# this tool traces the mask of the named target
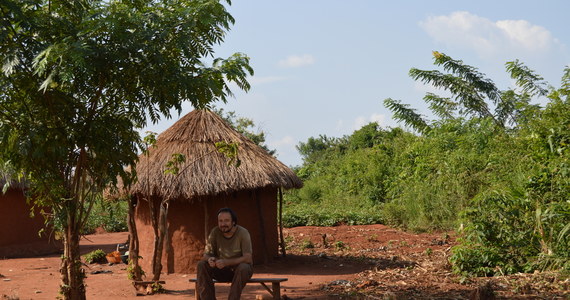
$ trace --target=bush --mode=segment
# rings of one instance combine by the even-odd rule
[[[108,232],[122,232],[128,230],[127,219],[128,212],[127,201],[110,201],[102,199],[95,202],[88,220],[82,231],[82,234],[91,234],[95,232],[96,228],[101,227]]]
[[[98,249],[84,255],[83,257],[86,263],[90,264],[97,263],[105,263],[106,261],[106,254],[103,250],[99,249]]]
[[[358,206],[345,204],[334,206],[322,205],[315,205],[304,203],[285,207],[283,214],[283,227],[310,226],[326,226],[349,225],[365,225],[382,223],[381,210],[376,206],[371,205],[363,206]]]

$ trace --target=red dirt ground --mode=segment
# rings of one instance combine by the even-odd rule
[[[381,225],[365,225],[367,226],[301,227],[285,229],[285,239],[288,245],[287,256],[269,264],[255,266],[255,277],[288,277],[288,281],[282,283],[281,295],[285,299],[485,299],[484,294],[490,288],[498,299],[570,299],[570,279],[559,279],[556,274],[545,273],[530,275],[517,275],[489,279],[480,278],[461,284],[459,278],[451,273],[447,260],[455,239],[446,233],[424,234],[407,233]],[[55,256],[0,260],[0,296],[4,299],[54,299],[57,295],[59,280],[59,255]],[[87,299],[136,299],[135,291],[126,275],[126,264],[108,265],[92,264],[86,267]],[[166,281],[164,294],[145,296],[150,299],[186,299],[194,297],[194,285],[187,282],[195,274],[164,274],[161,279]],[[84,237],[82,241],[82,254],[98,249],[110,252],[127,239],[127,233],[103,233]],[[244,290],[242,299],[270,299],[269,294],[259,285],[250,284]],[[219,284],[216,289],[218,298],[225,299],[228,289],[228,284]],[[109,271],[105,273],[89,274],[94,271]]]

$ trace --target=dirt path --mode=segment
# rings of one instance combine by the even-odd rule
[[[255,267],[255,277],[288,277],[289,281],[282,283],[282,295],[292,298],[317,299],[327,299],[326,292],[319,290],[319,286],[338,279],[350,279],[357,273],[366,269],[366,263],[356,263],[340,264],[332,263],[320,265],[315,257],[307,256],[289,255],[288,257],[267,265],[260,265]],[[0,278],[0,295],[5,299],[55,299],[58,294],[59,273],[58,272],[60,260],[58,254],[54,256],[0,260],[0,272],[4,277]],[[135,295],[134,290],[126,274],[126,265],[122,264],[110,265],[103,265],[94,264],[86,266],[87,299],[141,299]],[[186,299],[194,297],[194,285],[187,281],[196,274],[164,274],[161,279],[167,281],[164,286],[167,290],[166,294],[148,296],[154,299]],[[102,249],[107,252],[114,250],[117,243],[123,243],[127,238],[127,233],[103,233],[105,234],[90,235],[81,241],[81,252],[84,254],[96,249]],[[244,291],[243,299],[256,299],[256,295],[260,295],[265,299],[269,299],[269,295],[261,285],[248,285]],[[228,284],[218,284],[217,289],[218,298],[223,299],[228,289]],[[98,270],[99,274],[89,274]]]
[[[361,226],[315,227],[298,227],[284,230],[288,248],[288,256],[266,265],[255,265],[255,277],[286,277],[290,280],[283,283],[281,292],[285,299],[413,299],[469,299],[472,293],[490,279],[479,279],[460,285],[458,277],[452,274],[447,260],[455,239],[446,233],[426,234],[411,234],[380,225]],[[59,280],[59,256],[0,260],[0,298],[5,299],[56,299]],[[570,280],[554,280],[546,274],[544,278],[533,276],[494,278],[491,285],[499,299],[569,299]],[[126,264],[100,265],[94,264],[86,268],[87,299],[139,299],[126,275]],[[187,281],[196,274],[169,274],[162,276],[167,293],[147,297],[151,299],[188,299],[194,297],[194,285]],[[97,249],[102,249],[107,252],[114,250],[117,244],[127,240],[127,233],[105,233],[87,236],[81,243],[82,254]],[[270,300],[269,294],[259,285],[248,285],[244,290],[243,299],[255,299],[257,295]],[[217,289],[218,299],[224,299],[228,289],[228,284],[218,284]],[[551,282],[546,287],[536,288],[536,277],[543,282]],[[99,274],[90,274],[98,270]]]

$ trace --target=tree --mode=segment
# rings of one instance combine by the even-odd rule
[[[29,179],[38,203],[49,206],[63,233],[65,247],[61,268],[61,292],[64,299],[85,299],[84,272],[81,267],[79,252],[79,234],[93,205],[94,195],[110,184],[116,183],[118,174],[127,185],[136,176],[124,170],[124,166],[135,164],[142,139],[135,129],[145,127],[148,117],[155,123],[163,116],[170,117],[170,109],[181,110],[182,101],[190,101],[194,107],[201,108],[214,101],[226,101],[232,94],[227,83],[235,82],[240,89],[249,90],[247,75],[253,74],[248,57],[237,53],[226,59],[214,58],[213,46],[222,42],[234,20],[221,2],[208,0],[144,0],[122,1],[6,0],[1,2],[0,48],[2,67],[0,105],[0,159],[12,162],[15,169]],[[203,59],[212,59],[209,67]]]
[[[394,198],[382,208],[391,214],[384,219],[392,218],[408,226],[412,219],[405,216],[419,216],[432,225],[450,220],[462,223],[460,244],[453,249],[450,259],[456,272],[471,275],[505,274],[545,269],[570,269],[569,255],[570,235],[570,204],[567,200],[569,192],[569,120],[568,116],[570,69],[566,66],[562,80],[562,87],[558,89],[548,85],[543,78],[517,60],[506,63],[506,70],[515,83],[515,87],[502,90],[475,68],[434,51],[434,65],[442,66],[445,72],[410,69],[412,78],[445,90],[451,95],[444,97],[429,93],[424,98],[439,120],[429,122],[407,105],[391,99],[385,99],[385,105],[394,112],[395,117],[422,133],[422,137],[402,152],[400,170],[396,181],[391,181],[389,195]],[[538,97],[545,97],[547,101],[545,109],[530,102]]]
[[[370,148],[377,144],[381,143],[385,134],[377,122],[372,122],[355,131],[347,138],[348,142],[349,148],[352,149]]]
[[[433,51],[434,65],[441,66],[448,73],[443,73],[437,70],[422,70],[413,68],[408,72],[412,78],[449,92],[452,97],[444,97],[428,92],[424,97],[424,101],[429,104],[430,110],[437,116],[444,120],[458,117],[471,118],[490,118],[499,128],[505,128],[509,126],[517,126],[522,119],[537,111],[538,106],[530,104],[530,100],[534,97],[546,95],[547,91],[544,87],[546,84],[540,76],[517,60],[506,63],[507,71],[516,82],[521,91],[510,89],[502,91],[497,87],[491,79],[487,78],[474,67],[465,64],[459,60],[455,60],[443,53]],[[431,128],[430,123],[415,110],[397,100],[389,99],[384,99],[384,105],[394,113],[394,117],[421,133],[427,133]]]
[[[296,147],[298,151],[301,155],[305,164],[308,163],[314,162],[320,158],[328,149],[333,149],[339,145],[342,144],[343,140],[339,138],[329,137],[325,135],[319,135],[318,139],[314,137],[309,137],[306,143],[301,141]]]
[[[255,126],[254,120],[244,117],[238,117],[234,111],[230,111],[226,112],[222,109],[213,108],[213,111],[219,115],[232,127],[237,131],[249,139],[269,153],[271,155],[275,155],[276,151],[275,149],[271,150],[269,148],[265,143],[266,139],[266,135],[264,131],[253,132],[252,130]]]

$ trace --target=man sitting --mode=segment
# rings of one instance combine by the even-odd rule
[[[247,282],[253,276],[252,259],[252,248],[250,234],[244,227],[237,225],[237,215],[229,208],[223,208],[218,211],[217,217],[219,225],[210,232],[206,246],[204,255],[202,260],[198,262],[197,269],[197,293],[199,293],[200,299],[206,300],[215,299],[215,290],[213,279],[222,282],[232,282],[228,299],[235,300],[240,299],[241,293]]]

